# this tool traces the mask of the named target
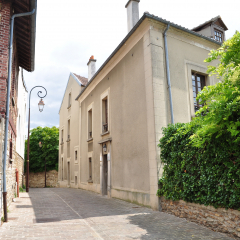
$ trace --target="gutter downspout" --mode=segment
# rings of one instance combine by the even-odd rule
[[[173,106],[172,99],[171,86],[170,77],[169,62],[168,51],[167,38],[166,34],[170,26],[169,22],[167,26],[167,27],[164,32],[163,34],[164,38],[165,51],[165,55],[166,65],[167,78],[169,93],[170,103],[171,119],[171,123],[174,124]]]
[[[9,50],[8,69],[7,88],[7,98],[6,107],[5,126],[5,131],[4,148],[3,167],[3,198],[4,218],[4,222],[6,222],[8,221],[7,212],[7,198],[6,179],[6,166],[7,154],[8,136],[9,116],[9,107],[10,97],[11,81],[12,61],[12,54],[13,48],[12,50],[13,40],[13,35],[14,23],[14,19],[17,17],[22,17],[31,15],[35,13],[35,9],[34,8],[31,12],[16,14],[14,14],[11,18],[10,35]]]

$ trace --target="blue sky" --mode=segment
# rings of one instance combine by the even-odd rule
[[[97,60],[97,67],[98,69],[127,34],[127,16],[125,6],[128,0],[93,0],[89,1],[83,0],[38,0],[36,45],[35,71],[32,73],[24,72],[25,80],[28,90],[37,85],[42,85],[48,90],[48,94],[44,101],[46,105],[42,114],[38,110],[38,105],[37,89],[33,90],[31,102],[31,129],[40,126],[58,126],[59,122],[59,117],[58,113],[70,72],[73,72],[83,76],[87,77],[87,63],[91,55],[94,55]],[[220,15],[229,30],[225,33],[228,39],[240,28],[239,14],[240,1],[234,0],[222,1],[224,0],[203,0],[199,1],[185,0],[170,0],[166,1],[160,0],[141,0],[139,7],[141,17],[145,11],[163,18],[190,29],[218,15]]]

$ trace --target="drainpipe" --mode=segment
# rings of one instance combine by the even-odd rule
[[[164,38],[165,52],[166,68],[167,74],[167,78],[169,93],[170,102],[171,118],[171,123],[174,124],[173,106],[172,100],[171,85],[170,78],[169,61],[168,53],[167,38],[166,34],[170,26],[169,22],[165,30],[163,36],[164,34]]]
[[[12,54],[13,48],[12,50],[13,40],[13,35],[14,23],[14,19],[17,17],[22,17],[31,15],[35,13],[35,9],[34,8],[31,12],[16,14],[14,14],[11,18],[10,35],[9,50],[8,69],[7,88],[7,95],[5,124],[5,130],[4,149],[3,168],[3,199],[4,217],[4,221],[7,222],[8,221],[7,214],[7,198],[6,179],[6,166],[7,154],[8,136],[9,116],[9,107],[10,97],[11,81],[12,61]]]

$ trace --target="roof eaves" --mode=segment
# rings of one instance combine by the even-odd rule
[[[76,98],[75,100],[78,100],[79,98],[83,93],[86,89],[100,72],[111,59],[116,53],[124,44],[130,37],[144,20],[145,18],[149,18],[163,23],[167,25],[168,24],[171,26],[186,32],[202,38],[209,41],[219,45],[221,45],[222,44],[218,42],[213,39],[207,37],[198,33],[181,26],[166,20],[161,18],[157,16],[152,15],[146,12],[144,14],[123,40],[112,53],[103,64],[90,80],[85,87]]]
[[[32,0],[30,1],[31,11],[34,9],[35,9],[35,13],[32,15],[31,16],[31,68],[30,72],[34,71],[35,67],[35,50],[36,34],[36,23],[37,7],[37,0]]]

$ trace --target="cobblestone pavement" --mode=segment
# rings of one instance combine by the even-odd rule
[[[214,232],[206,228],[166,213],[159,212],[123,201],[115,199],[110,199],[91,192],[78,189],[61,188],[31,189],[29,193],[21,193],[16,202],[11,204],[9,215],[9,222],[3,224],[0,228],[0,239],[29,239],[33,240],[38,239],[50,240],[59,239],[115,239],[164,239],[171,240],[190,239],[223,240],[232,239],[225,235]]]

